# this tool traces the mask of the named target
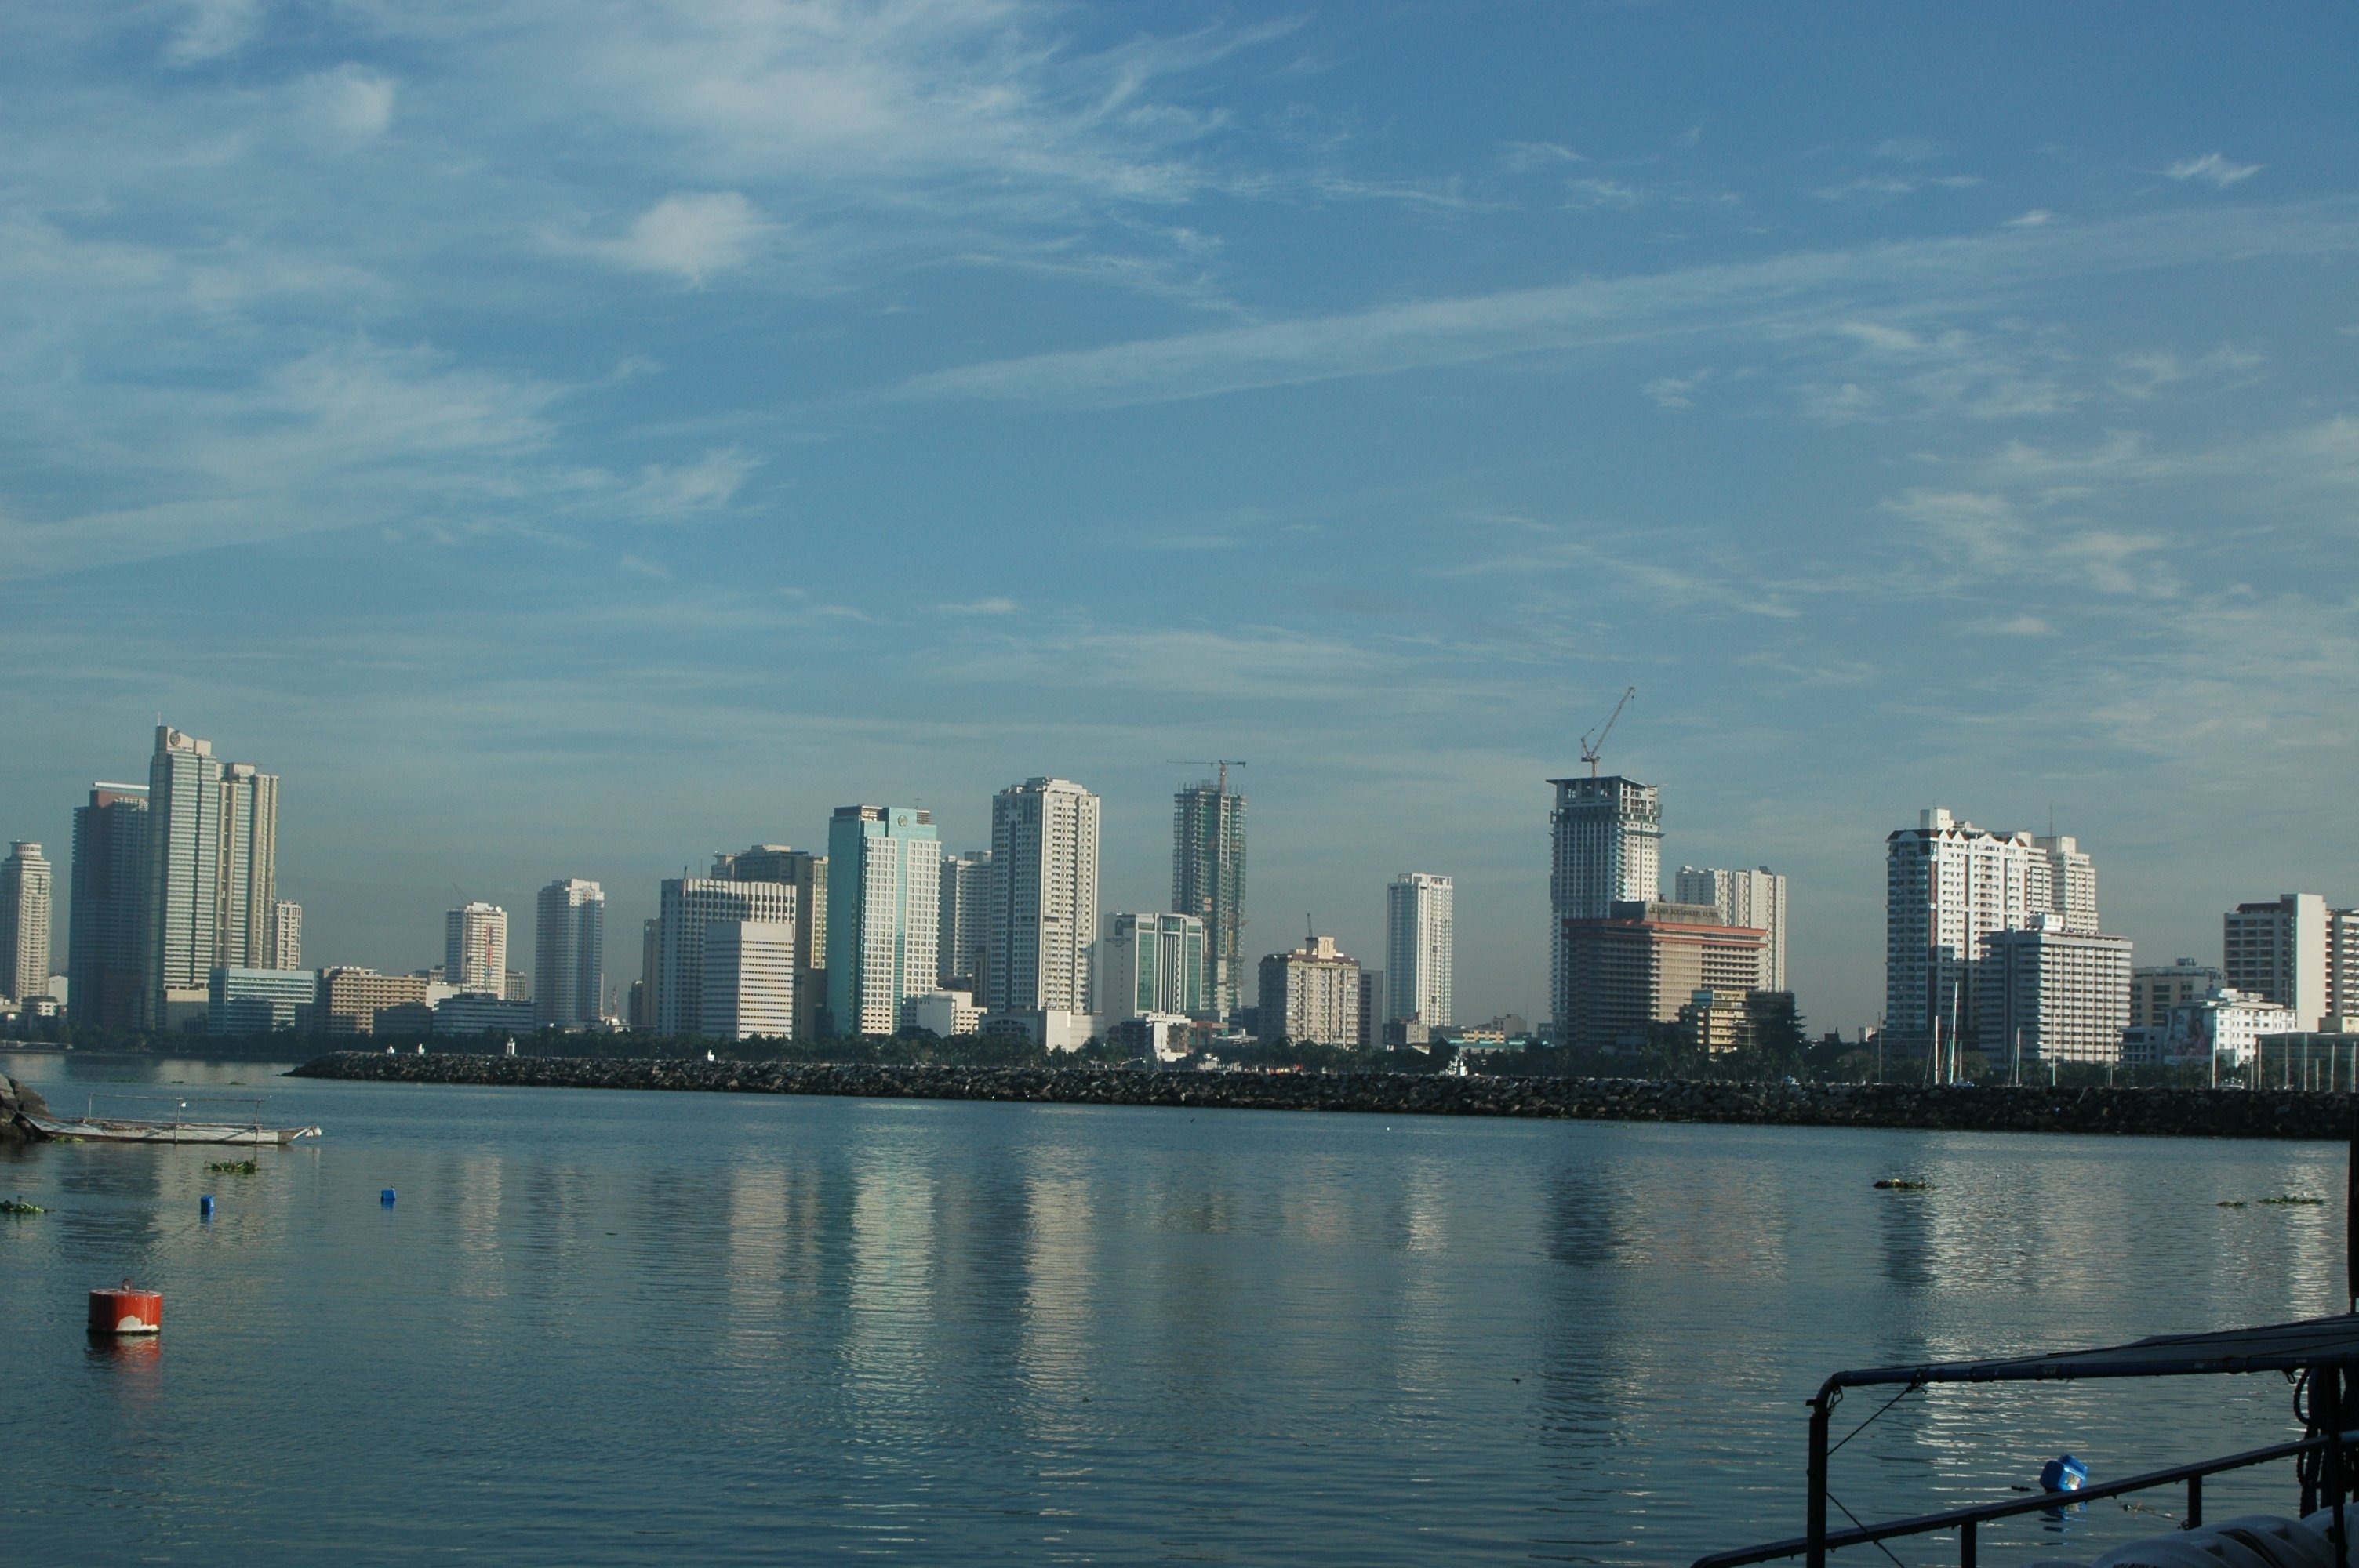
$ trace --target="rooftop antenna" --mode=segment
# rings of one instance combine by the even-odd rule
[[[1595,744],[1592,744],[1589,732],[1581,736],[1580,748],[1582,759],[1589,764],[1592,778],[1597,777],[1602,747],[1626,703],[1636,694],[1635,685],[1626,687],[1603,726],[1594,732],[1596,736]]]

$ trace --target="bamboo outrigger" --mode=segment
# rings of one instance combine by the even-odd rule
[[[261,1118],[266,1097],[103,1097],[114,1100],[172,1106],[175,1114],[159,1118],[99,1116],[92,1094],[81,1119],[49,1115],[26,1118],[49,1138],[94,1141],[204,1145],[286,1146],[301,1138],[321,1136],[321,1129],[316,1126],[288,1128],[266,1126]],[[241,1105],[251,1108],[250,1117],[227,1120],[206,1113],[206,1107]]]

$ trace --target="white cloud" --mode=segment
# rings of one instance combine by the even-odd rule
[[[681,521],[692,515],[723,509],[730,503],[746,478],[761,466],[763,459],[733,448],[710,450],[695,462],[678,466],[648,465],[624,502],[629,513],[655,521]]]
[[[1701,368],[1684,377],[1665,375],[1646,384],[1641,391],[1659,406],[1668,409],[1685,409],[1693,406],[1693,395],[1711,375],[1709,368]]]
[[[391,124],[397,84],[391,79],[349,62],[334,70],[303,78],[297,90],[311,114],[321,123],[337,131],[354,137],[382,135]]]
[[[2033,209],[2004,222],[2003,227],[2017,229],[2044,227],[2057,221],[2057,214],[2047,209]]]
[[[185,16],[163,51],[168,63],[184,66],[195,65],[239,52],[259,28],[262,16],[261,0],[186,0]]]
[[[1507,168],[1516,172],[1532,172],[1559,168],[1567,164],[1588,161],[1582,155],[1560,144],[1549,142],[1509,141],[1504,144],[1504,161]]]
[[[1582,178],[1567,182],[1578,204],[1629,208],[1639,205],[1644,194],[1636,188],[1621,181],[1606,178]]]
[[[2169,178],[2181,181],[2201,178],[2223,189],[2245,179],[2261,170],[2263,166],[2257,164],[2241,165],[2229,162],[2222,153],[2216,151],[2199,157],[2173,164],[2165,171]]]
[[[965,602],[939,604],[935,607],[938,612],[958,615],[998,616],[1016,613],[1021,607],[1014,600],[1003,597],[990,597]]]
[[[709,274],[734,270],[745,265],[772,225],[764,221],[745,196],[735,191],[670,194],[636,219],[625,237],[593,243],[588,248],[622,265],[640,270],[675,274],[692,285],[701,285]]]

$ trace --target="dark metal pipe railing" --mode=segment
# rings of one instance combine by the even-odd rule
[[[1815,1564],[1823,1563],[1824,1553],[1840,1548],[1955,1529],[1961,1532],[1961,1563],[1970,1565],[1975,1562],[1977,1527],[1991,1520],[2048,1510],[2181,1482],[2189,1487],[2189,1524],[2201,1522],[2201,1477],[2325,1449],[2329,1489],[2340,1500],[2337,1487],[2343,1477],[2342,1449],[2359,1441],[2359,1431],[2343,1431],[2339,1442],[2328,1436],[2311,1437],[2067,1491],[2049,1493],[1831,1532],[1824,1529],[1824,1433],[1829,1411],[1814,1400],[1810,1534],[1755,1547],[1712,1554],[1696,1560],[1692,1568],[1731,1568],[1805,1555]]]

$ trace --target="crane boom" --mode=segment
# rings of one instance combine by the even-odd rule
[[[1626,687],[1602,728],[1595,731],[1596,741],[1593,746],[1587,732],[1582,736],[1580,745],[1582,759],[1590,765],[1592,778],[1597,777],[1602,748],[1627,702],[1636,694],[1634,685]]]
[[[1243,759],[1218,760],[1203,759],[1180,759],[1173,762],[1172,765],[1201,766],[1216,767],[1219,771],[1219,790],[1223,795],[1228,794],[1227,770],[1232,766],[1242,767],[1249,764]]]

